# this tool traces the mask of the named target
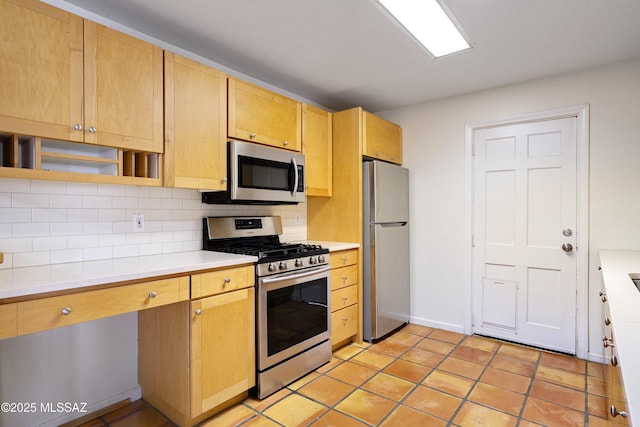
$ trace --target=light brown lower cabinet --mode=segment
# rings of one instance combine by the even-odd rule
[[[358,292],[358,282],[357,249],[340,251],[330,253],[331,277],[331,342],[334,349],[340,346],[358,334],[359,317]]]
[[[161,307],[139,313],[139,377],[143,398],[181,426],[191,426],[203,420],[246,397],[249,389],[255,385],[255,292],[251,282],[249,287],[199,299]]]

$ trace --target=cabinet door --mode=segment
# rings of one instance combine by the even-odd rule
[[[308,196],[331,196],[332,192],[332,144],[331,131],[332,117],[331,113],[303,103],[302,110],[302,151],[305,156],[305,176]]]
[[[165,186],[201,189],[226,190],[226,106],[227,94],[226,75],[220,71],[180,56],[170,52],[165,52],[164,82],[165,88],[165,137],[164,180]]]
[[[191,352],[192,406],[192,416],[194,417],[246,391],[255,385],[255,297],[254,288],[248,288],[195,301],[191,303],[192,323]]]
[[[374,158],[387,161],[398,164],[402,164],[402,135],[401,128],[397,125],[368,112],[364,111],[363,120],[363,155]]]
[[[35,0],[0,0],[0,95],[0,129],[5,132],[77,141],[82,141],[82,133],[73,129],[75,124],[82,125],[82,106],[83,86],[82,79],[83,19]]]
[[[228,83],[228,137],[255,142],[296,151],[301,151],[301,103],[248,83],[229,78]]]
[[[163,56],[161,48],[90,21],[84,21],[85,121],[85,142],[150,152],[163,152]]]

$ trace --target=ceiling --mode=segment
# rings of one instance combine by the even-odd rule
[[[55,4],[69,3],[231,69],[334,110],[362,106],[369,111],[376,112],[619,61],[640,56],[640,0],[443,0],[472,41],[473,50],[434,60],[410,37],[387,17],[373,0],[48,0]]]

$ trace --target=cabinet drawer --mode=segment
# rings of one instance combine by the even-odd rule
[[[331,308],[332,312],[342,309],[353,304],[357,303],[358,299],[357,290],[357,286],[351,285],[331,292]]]
[[[346,308],[336,311],[332,313],[332,321],[331,330],[332,332],[331,339],[333,345],[348,338],[356,334],[358,327],[358,305],[355,304]]]
[[[7,304],[5,305],[0,305],[0,339],[2,339],[16,336],[17,332],[17,304]]]
[[[352,249],[354,250],[349,250],[330,253],[330,262],[331,268],[344,267],[342,266],[352,265],[357,263],[357,249]]]
[[[353,285],[357,283],[357,272],[358,274],[357,266],[353,265],[353,266],[344,267],[331,270],[331,286],[332,290],[339,289],[348,286]]]
[[[234,290],[250,287],[254,286],[254,269],[253,265],[240,267],[224,269],[200,274],[195,274],[191,276],[191,298],[198,298],[206,296],[218,294]]]
[[[18,335],[26,334],[121,314],[169,304],[189,299],[189,276],[153,281],[143,283],[53,297],[17,303]]]

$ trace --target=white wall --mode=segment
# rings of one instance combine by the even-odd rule
[[[241,206],[205,205],[200,202],[200,193],[194,190],[118,185],[44,181],[0,178],[0,251],[5,252],[5,261],[0,268],[13,268],[121,257],[199,250],[202,245],[202,218],[206,216],[237,215],[280,215],[283,220],[283,241],[306,240],[306,204],[283,206]],[[89,412],[128,397],[135,399],[141,397],[137,377],[137,315],[133,313],[87,323],[0,341],[0,402],[35,402],[38,410],[34,413],[24,414],[0,413],[0,426],[25,427],[43,424],[52,426],[84,414],[50,413],[40,411],[40,403],[55,402],[87,403]],[[145,232],[133,233],[133,213],[143,213],[145,218]]]
[[[601,353],[602,319],[601,304],[597,296],[601,286],[598,255],[598,249],[640,249],[640,114],[640,59],[467,95],[379,113],[403,127],[404,165],[410,168],[412,261],[411,274],[411,314],[414,321],[461,331],[465,321],[465,272],[469,267],[465,262],[465,202],[465,124],[583,104],[590,104],[590,121],[589,260],[589,351],[594,358]]]

